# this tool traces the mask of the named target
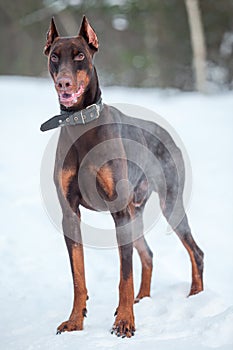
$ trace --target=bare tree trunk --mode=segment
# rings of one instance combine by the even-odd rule
[[[185,0],[186,9],[187,11],[190,30],[191,41],[193,53],[193,61],[195,73],[196,89],[201,92],[206,92],[206,48],[205,44],[204,33],[199,6],[198,0]]]

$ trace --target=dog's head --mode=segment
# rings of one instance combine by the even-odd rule
[[[47,35],[47,39],[44,52],[48,57],[48,65],[49,71],[54,81],[56,90],[59,98],[60,104],[68,108],[78,105],[88,87],[91,77],[93,69],[93,57],[98,48],[98,40],[95,32],[84,15],[78,36],[72,37],[60,37],[53,18],[52,19]]]

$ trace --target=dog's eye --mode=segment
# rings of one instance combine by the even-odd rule
[[[76,61],[82,61],[85,57],[85,55],[81,52],[75,56],[74,59]]]
[[[57,63],[59,60],[58,56],[54,54],[52,54],[51,57],[51,61],[55,63]]]

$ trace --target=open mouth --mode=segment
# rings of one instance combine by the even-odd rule
[[[70,93],[64,92],[60,93],[59,95],[59,99],[60,103],[66,107],[70,107],[77,103],[78,98],[83,94],[84,90],[83,84],[82,83],[79,87],[77,92]]]

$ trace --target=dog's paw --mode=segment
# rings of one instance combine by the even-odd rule
[[[148,293],[139,293],[135,299],[134,300],[134,304],[141,302],[139,301],[146,297],[150,297],[150,294]]]
[[[134,304],[135,304],[139,303],[142,298],[136,297],[134,300]]]
[[[129,338],[133,336],[134,336],[135,330],[135,328],[133,324],[132,324],[126,320],[120,320],[114,324],[112,328],[111,333],[123,338],[125,337]]]
[[[117,311],[117,316],[114,324],[112,328],[111,333],[116,335],[119,337],[125,337],[129,338],[133,336],[134,336],[135,330],[134,319],[133,312],[129,312],[127,315],[123,314],[118,310]]]
[[[195,295],[203,291],[203,286],[200,282],[199,284],[192,284],[189,295],[188,296],[188,297],[194,295]]]
[[[83,321],[73,320],[69,320],[64,322],[57,328],[57,333],[55,334],[60,334],[64,332],[78,331],[83,330]]]

